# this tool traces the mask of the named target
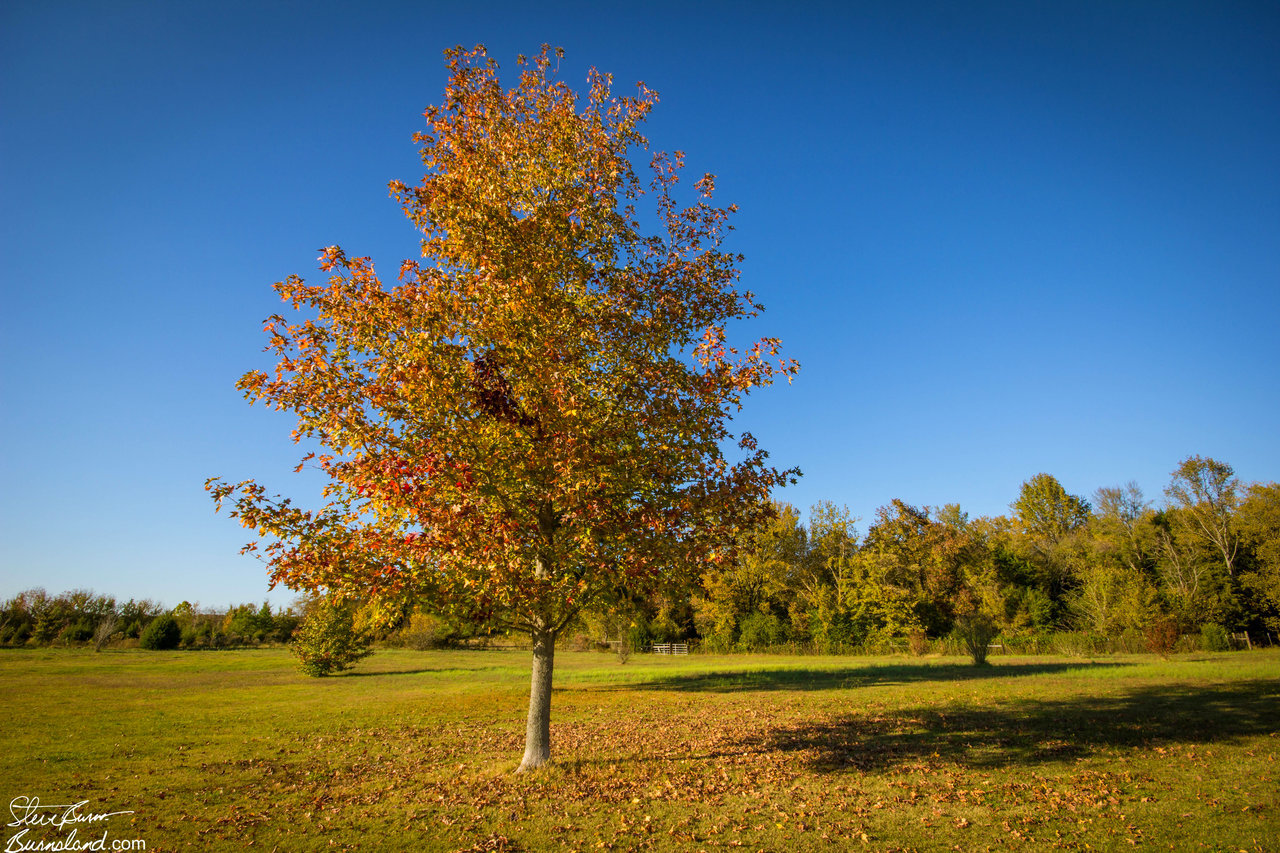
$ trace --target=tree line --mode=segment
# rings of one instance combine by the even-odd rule
[[[222,610],[203,608],[185,601],[170,610],[150,599],[133,599],[120,603],[113,597],[81,589],[51,595],[41,587],[22,592],[0,604],[0,646],[35,645],[93,646],[99,649],[109,644],[145,644],[144,635],[162,618],[174,625],[173,641],[166,646],[192,649],[245,647],[289,641],[303,616],[293,607],[272,609],[269,603],[235,605]]]
[[[698,639],[711,650],[755,650],[784,645],[834,653],[954,637],[978,624],[989,624],[990,634],[1023,646],[1062,632],[1076,632],[1099,647],[1127,635],[1138,646],[1149,634],[1246,633],[1265,643],[1280,635],[1280,483],[1242,484],[1229,464],[1197,456],[1184,459],[1173,472],[1160,503],[1147,498],[1136,484],[1099,488],[1090,499],[1068,493],[1055,477],[1041,472],[1024,482],[1007,515],[972,518],[957,504],[921,508],[896,499],[878,509],[864,534],[847,508],[824,500],[810,508],[806,525],[793,505],[774,503],[771,518],[746,536],[738,560],[709,566],[692,594],[659,596],[584,617],[582,628],[596,637],[622,625],[634,642]]]
[[[1067,631],[1081,636],[1099,651],[1128,636],[1130,647],[1150,646],[1152,636],[1249,634],[1257,643],[1280,640],[1280,483],[1242,484],[1229,464],[1195,455],[1177,466],[1160,502],[1149,500],[1135,483],[1097,489],[1089,499],[1068,493],[1055,477],[1041,472],[1023,483],[1007,515],[972,518],[957,504],[919,508],[896,498],[878,509],[864,533],[847,508],[824,500],[811,507],[805,524],[795,506],[776,501],[760,523],[743,533],[736,560],[706,563],[698,583],[586,609],[561,641],[566,646],[639,649],[653,642],[691,641],[710,651],[757,651],[780,647],[824,653],[870,652],[949,639],[953,650],[964,651],[965,635],[984,625],[991,639],[1032,648]],[[138,640],[159,616],[176,623],[174,646],[188,649],[242,647],[289,641],[317,600],[313,595],[286,609],[248,603],[214,611],[183,602],[171,611],[148,599],[123,601],[79,589],[53,596],[33,588],[0,604],[0,645],[102,645]],[[356,631],[370,642],[421,649],[492,642],[504,635],[493,626],[435,611],[419,600],[388,618],[371,607],[351,609]]]

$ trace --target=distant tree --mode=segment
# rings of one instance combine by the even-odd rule
[[[1067,605],[1077,626],[1112,637],[1125,629],[1144,629],[1160,612],[1155,564],[1152,554],[1155,545],[1150,531],[1148,503],[1136,483],[1130,482],[1125,487],[1101,487],[1094,494],[1093,515],[1074,567],[1077,585],[1068,596]]]
[[[649,155],[640,128],[657,97],[642,85],[636,97],[614,97],[609,78],[592,70],[584,97],[556,78],[550,49],[519,63],[519,82],[506,91],[483,47],[446,51],[450,77],[442,105],[429,107],[420,141],[427,174],[416,188],[393,181],[392,190],[422,234],[423,260],[402,263],[399,287],[385,288],[368,258],[349,257],[336,246],[323,250],[326,284],[308,284],[296,276],[275,286],[283,301],[311,315],[297,323],[273,316],[266,325],[278,370],[247,373],[238,384],[248,398],[297,415],[296,439],[318,442],[317,466],[330,478],[319,510],[303,510],[252,482],[206,484],[217,502],[234,501],[234,515],[266,540],[273,581],[306,590],[337,590],[402,606],[403,599],[426,600],[465,618],[529,634],[534,649],[523,771],[540,766],[550,757],[550,703],[555,641],[586,605],[622,592],[642,593],[695,579],[705,564],[726,558],[771,490],[797,474],[772,468],[750,434],[731,437],[726,424],[750,390],[796,372],[795,362],[778,359],[779,341],[767,338],[741,351],[727,343],[730,326],[763,310],[750,293],[738,290],[738,257],[721,249],[733,208],[715,206],[711,174],[698,181],[688,204],[678,199],[683,156],[652,155],[648,181],[637,176],[632,157]],[[640,197],[652,199],[656,215],[641,219]]]
[[[1068,597],[1067,604],[1076,624],[1080,627],[1107,636],[1114,636],[1127,629],[1140,630],[1159,614],[1158,592],[1146,574],[1125,564],[1095,560],[1085,564],[1080,571],[1079,584]]]
[[[259,608],[246,604],[232,608],[224,615],[220,630],[233,642],[248,643],[261,643],[273,637],[276,630],[276,624],[269,603],[265,602]]]
[[[1215,623],[1206,623],[1201,627],[1200,646],[1202,651],[1223,652],[1230,650],[1230,639],[1226,630],[1222,625]]]
[[[1249,555],[1248,566],[1240,571],[1241,583],[1254,599],[1256,616],[1269,631],[1280,633],[1280,483],[1272,483],[1250,485],[1235,515],[1235,521],[1241,540]]]
[[[1180,633],[1177,620],[1169,615],[1155,619],[1145,630],[1145,639],[1148,650],[1166,658],[1175,649]]]
[[[1181,631],[1188,631],[1208,620],[1224,621],[1224,610],[1222,599],[1229,578],[1203,539],[1193,536],[1187,523],[1178,519],[1181,509],[1169,508],[1152,514],[1149,521],[1156,545],[1156,566],[1163,596]]]
[[[1172,480],[1164,491],[1172,505],[1182,511],[1173,517],[1189,534],[1206,542],[1218,552],[1228,575],[1234,576],[1236,558],[1239,552],[1239,539],[1233,528],[1232,515],[1239,501],[1238,494],[1239,484],[1230,465],[1208,458],[1193,456],[1182,461],[1172,474]]]
[[[1058,624],[1061,604],[1050,595],[1051,587],[1041,558],[1035,552],[1022,547],[1023,536],[1012,519],[1004,515],[982,518],[968,522],[965,529],[981,552],[970,563],[966,584],[983,602],[995,619],[1002,633],[1009,636],[1047,632]]]
[[[256,642],[262,642],[270,639],[276,630],[275,618],[268,602],[264,601],[255,616],[254,625],[254,638]]]
[[[798,572],[805,558],[806,536],[795,506],[774,501],[768,514],[745,536],[735,559],[709,566],[703,576],[704,596],[695,604],[704,634],[710,634],[724,647],[739,638],[742,624],[746,618],[758,613],[773,616],[775,622],[788,611]]]
[[[1060,617],[1067,605],[1067,600],[1079,582],[1079,571],[1088,559],[1088,546],[1081,539],[1090,517],[1090,504],[1081,497],[1068,493],[1053,476],[1041,472],[1022,484],[1018,498],[1012,505],[1014,527],[1020,535],[1013,543],[1016,549],[1036,570],[1035,584],[1049,599],[1056,614]]]
[[[745,616],[740,623],[738,646],[742,651],[757,651],[779,645],[787,640],[787,627],[781,618],[774,614],[755,611]]]
[[[880,586],[885,601],[905,600],[910,602],[911,619],[892,626],[892,632],[904,634],[915,628],[923,628],[929,635],[937,636],[951,631],[955,598],[962,585],[963,567],[967,559],[964,551],[969,542],[961,530],[932,518],[928,508],[918,508],[895,498],[891,503],[878,509],[875,521],[868,529],[859,553],[859,560],[868,572],[869,580]]]
[[[162,606],[148,599],[139,601],[131,599],[119,607],[119,617],[122,624],[122,631],[125,637],[132,638],[138,638],[148,622],[163,610]]]
[[[833,650],[854,641],[853,615],[857,580],[859,576],[857,518],[851,515],[847,507],[837,506],[829,501],[819,501],[809,509],[808,552],[796,574],[796,596],[791,619],[793,628],[810,637],[819,648]]]
[[[1043,548],[1056,543],[1068,534],[1080,529],[1088,520],[1090,512],[1090,504],[1081,497],[1067,493],[1057,479],[1046,473],[1039,473],[1022,484],[1018,498],[1011,506],[1023,532]]]
[[[1143,522],[1148,513],[1149,503],[1136,482],[1131,481],[1123,487],[1102,487],[1095,492],[1093,505],[1094,517],[1097,524],[1094,536],[1105,543],[1130,569],[1136,572],[1142,571],[1148,566],[1150,545],[1144,534]]]

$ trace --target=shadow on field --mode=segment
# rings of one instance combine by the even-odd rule
[[[386,677],[420,675],[456,671],[456,667],[425,668],[418,667],[410,669],[394,670],[362,671],[347,671],[331,677],[342,678],[377,678]]]
[[[949,760],[975,767],[996,767],[1076,759],[1106,748],[1170,748],[1230,741],[1245,736],[1271,735],[1280,729],[1280,684],[1258,680],[1204,688],[1153,686],[1118,695],[1076,698],[1062,701],[1020,701],[1016,706],[991,709],[912,709],[886,714],[854,714],[777,729],[742,741],[742,747],[767,752],[798,753],[809,767],[817,772],[870,771],[920,760]]]
[[[931,681],[962,681],[995,679],[1060,673],[1071,670],[1110,668],[1130,665],[1125,663],[1082,662],[1071,663],[1014,663],[977,667],[967,664],[898,664],[832,669],[786,669],[749,671],[721,671],[665,676],[649,681],[630,684],[621,689],[637,689],[719,692],[778,690],[811,691],[858,688],[882,684],[896,684]]]

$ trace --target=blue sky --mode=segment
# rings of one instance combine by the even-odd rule
[[[608,3],[504,4],[152,3],[13,0],[0,5],[0,284],[0,597],[37,585],[217,606],[265,598],[266,571],[237,551],[245,532],[213,510],[201,484],[212,474],[303,495],[316,484],[291,475],[296,458],[286,416],[246,406],[232,385],[241,372],[263,365],[261,319],[279,309],[269,285],[291,273],[314,276],[318,248],[335,242],[392,272],[418,245],[385,185],[422,174],[411,136],[444,87],[443,49],[483,42],[506,69],[544,42],[565,47],[564,78],[579,84],[592,64],[613,74],[620,92],[642,79],[662,96],[647,130],[654,147],[687,151],[690,175],[715,171],[720,199],[740,205],[732,247],[746,254],[742,280],[769,309],[746,332],[779,336],[803,368],[796,382],[754,395],[736,425],[754,432],[779,465],[803,468],[802,484],[778,495],[802,508],[829,498],[865,519],[895,496],[919,505],[958,502],[973,515],[1004,513],[1024,479],[1046,470],[1079,495],[1135,479],[1155,499],[1180,459],[1196,453],[1230,462],[1244,480],[1280,480],[1280,6],[1273,3]]]

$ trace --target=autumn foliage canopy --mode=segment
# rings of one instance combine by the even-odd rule
[[[416,136],[427,172],[416,187],[392,181],[390,191],[422,234],[421,260],[404,260],[394,283],[383,282],[370,259],[330,246],[319,259],[328,280],[313,284],[294,276],[274,287],[299,317],[269,317],[265,329],[278,362],[273,372],[250,371],[237,383],[249,400],[297,415],[294,439],[321,448],[305,458],[328,474],[321,509],[305,510],[250,480],[233,485],[214,478],[207,485],[216,501],[262,538],[273,581],[297,589],[335,591],[391,603],[420,600],[491,625],[553,636],[592,600],[695,576],[704,562],[721,560],[767,501],[768,492],[796,473],[771,468],[750,434],[730,435],[726,424],[750,389],[793,374],[798,365],[779,357],[779,341],[767,338],[739,351],[727,343],[727,325],[762,310],[749,292],[738,290],[738,256],[721,250],[733,208],[713,205],[713,176],[698,179],[687,204],[679,201],[682,154],[651,153],[639,129],[657,98],[640,83],[636,97],[613,96],[609,77],[592,70],[583,96],[555,77],[556,50],[519,60],[519,84],[504,90],[494,61],[480,48],[446,52],[450,76],[442,104],[425,110],[426,129]]]

